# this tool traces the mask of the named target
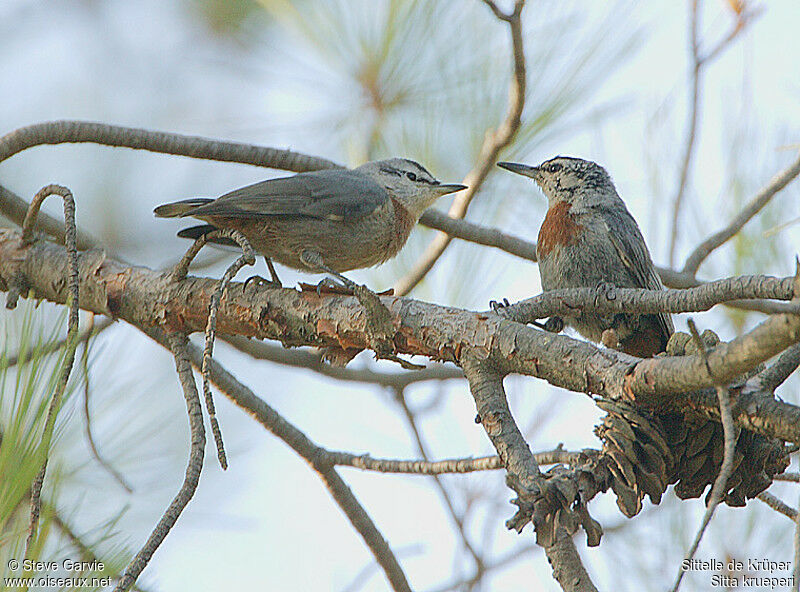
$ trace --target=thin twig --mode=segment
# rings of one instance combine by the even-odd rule
[[[522,323],[531,323],[538,319],[574,313],[578,310],[589,312],[655,313],[660,312],[678,313],[706,311],[719,304],[742,299],[768,299],[789,301],[795,297],[794,276],[780,278],[754,275],[733,277],[709,282],[693,288],[680,289],[649,290],[637,288],[616,288],[609,289],[587,288],[568,288],[549,291],[513,304],[499,307],[498,311],[502,317]],[[787,313],[799,313],[800,308],[796,303],[780,303]]]
[[[56,416],[68,383],[74,361],[79,323],[79,276],[77,242],[77,229],[75,221],[75,204],[71,191],[65,187],[57,185],[48,185],[40,190],[33,199],[23,225],[21,240],[23,244],[30,243],[32,239],[32,229],[42,203],[50,195],[62,196],[65,222],[65,239],[69,265],[68,270],[69,302],[68,328],[65,357],[60,377],[49,404],[41,442],[41,448],[44,458],[40,469],[31,486],[31,504],[30,519],[25,548],[25,557],[29,558],[33,550],[33,544],[37,536],[38,524],[41,507],[41,494],[47,467],[50,446],[55,426]]]
[[[673,266],[678,235],[679,221],[682,204],[690,171],[697,133],[698,115],[701,92],[701,78],[702,62],[699,56],[699,40],[698,36],[699,20],[699,0],[690,0],[690,48],[692,59],[692,75],[690,88],[689,119],[685,140],[682,163],[678,185],[673,202],[671,229],[668,256],[669,265]]]
[[[302,432],[240,382],[212,357],[209,363],[209,376],[212,382],[234,403],[249,413],[268,430],[281,439],[316,470],[331,495],[363,539],[382,569],[395,592],[410,592],[410,586],[396,557],[370,517],[351,490],[337,472],[325,449],[316,445]],[[202,366],[203,356],[199,349],[189,344],[187,350],[193,365],[198,368]],[[165,342],[163,334],[152,329],[140,327],[149,336],[164,346]]]
[[[728,34],[719,41],[714,48],[702,54],[700,50],[699,27],[699,15],[701,9],[699,0],[691,0],[689,24],[690,30],[690,48],[692,67],[692,75],[690,87],[689,114],[689,121],[685,138],[682,163],[678,184],[673,202],[673,208],[668,256],[669,266],[674,265],[679,226],[679,217],[693,160],[694,150],[698,133],[698,122],[702,93],[703,71],[706,66],[717,57],[733,42],[760,11],[738,13],[734,24]]]
[[[750,221],[760,210],[767,205],[774,195],[783,189],[800,174],[800,152],[797,157],[791,165],[779,173],[748,202],[739,214],[723,229],[713,234],[696,247],[687,258],[683,268],[683,273],[695,274],[702,263],[711,253],[738,233],[746,223]]]
[[[793,577],[792,588],[793,592],[800,592],[800,513],[797,513],[795,517],[796,526],[795,524],[794,549],[794,556]]]
[[[90,563],[99,562],[102,560],[85,541],[74,530],[64,518],[59,513],[56,507],[47,505],[47,510],[52,516],[53,523],[60,532],[69,540],[71,544],[80,555],[81,560]],[[131,588],[137,592],[147,592],[147,589],[139,585],[135,585]],[[112,577],[115,581],[119,581],[119,577]]]
[[[798,519],[798,511],[784,503],[783,501],[768,492],[765,491],[760,493],[755,497],[776,511],[786,516],[794,521]]]
[[[90,336],[85,339],[81,360],[81,365],[83,373],[84,383],[84,388],[83,409],[85,424],[85,434],[92,454],[100,465],[129,493],[133,492],[132,488],[120,472],[115,469],[100,453],[96,445],[93,435],[91,423],[91,418],[89,402],[90,394],[90,380],[88,363],[90,344]],[[91,314],[87,334],[91,336],[95,335],[99,332],[94,329],[95,314]]]
[[[469,187],[456,196],[447,215],[453,218],[464,218],[471,202],[480,189],[494,165],[501,150],[511,143],[519,129],[526,96],[526,70],[521,19],[524,0],[516,0],[512,14],[505,15],[490,0],[483,0],[492,10],[496,17],[509,25],[512,44],[512,62],[513,72],[509,92],[507,113],[501,124],[493,132],[487,132],[475,166],[465,177],[463,183]],[[448,234],[439,233],[430,243],[425,251],[409,273],[398,281],[394,289],[395,294],[402,296],[406,295],[425,277],[442,255],[452,239]]]
[[[222,298],[229,283],[242,267],[255,264],[255,254],[249,242],[243,234],[235,230],[217,230],[214,234],[234,240],[238,243],[244,253],[232,263],[224,274],[210,300],[208,318],[205,333],[205,341],[201,371],[203,379],[203,388],[204,398],[217,451],[218,460],[222,469],[226,470],[228,465],[221,432],[216,414],[208,377],[208,366],[212,355],[216,331],[217,316]]]
[[[437,461],[388,459],[372,458],[369,454],[361,455],[336,451],[329,451],[330,458],[335,465],[342,466],[349,466],[365,470],[390,473],[429,475],[495,470],[504,468],[498,455],[473,458],[469,457]],[[536,461],[541,465],[564,463],[571,464],[576,460],[579,453],[568,451],[560,447],[553,450],[533,454]]]
[[[790,473],[784,472],[786,473],[779,474],[774,476],[773,479],[777,481],[783,481],[800,483],[800,473]]]
[[[170,333],[166,339],[173,354],[177,372],[186,402],[190,428],[190,451],[184,479],[180,489],[167,508],[145,544],[132,560],[115,588],[115,592],[123,592],[130,588],[149,562],[153,555],[170,531],[196,491],[203,463],[205,440],[206,442],[200,400],[192,372],[188,351],[188,338],[182,333]]]
[[[790,377],[800,365],[800,342],[786,349],[773,364],[760,373],[759,378],[761,389],[768,392],[772,392]]]
[[[538,548],[534,545],[522,545],[499,558],[486,565],[483,572],[475,572],[472,576],[455,581],[438,588],[433,589],[429,592],[446,592],[467,590],[471,590],[488,572],[495,571],[501,568],[509,565],[528,554],[532,554],[536,552]]]
[[[685,562],[692,560],[707,527],[717,507],[722,500],[727,490],[727,482],[733,470],[737,433],[733,420],[729,390],[722,386],[717,386],[716,388],[724,437],[724,452],[721,467],[712,487],[704,517],[693,542],[685,557]],[[693,338],[704,361],[709,375],[713,378],[712,371],[708,361],[708,356],[705,345],[702,340],[693,321],[690,319],[688,324]],[[685,570],[679,568],[678,575],[671,592],[678,592]]]
[[[238,350],[258,359],[289,366],[308,369],[321,375],[339,380],[372,384],[393,388],[402,388],[419,382],[463,379],[463,373],[459,368],[440,365],[430,366],[420,370],[401,372],[381,372],[368,368],[342,368],[333,366],[324,362],[321,354],[297,349],[291,349],[237,336],[226,335],[221,338]]]

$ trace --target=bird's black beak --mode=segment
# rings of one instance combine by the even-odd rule
[[[443,184],[439,183],[433,186],[434,191],[440,195],[444,195],[456,192],[467,189],[467,186],[460,184]]]
[[[508,162],[500,162],[496,165],[502,168],[521,175],[536,179],[540,171],[539,167],[524,164]]]

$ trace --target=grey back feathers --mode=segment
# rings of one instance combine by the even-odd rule
[[[192,216],[205,217],[248,218],[270,216],[303,216],[336,220],[354,220],[373,213],[393,196],[417,218],[443,192],[437,188],[445,187],[418,163],[406,159],[394,158],[387,160],[370,162],[353,170],[333,169],[300,173],[290,177],[270,179],[231,191],[215,200],[195,198],[161,206],[155,209],[155,214],[160,217]]]
[[[215,200],[190,199],[160,207],[155,210],[157,216],[192,216],[238,218],[256,218],[266,216],[306,216],[331,219],[358,218],[370,213],[389,199],[387,191],[369,177],[350,170],[333,169],[303,173],[288,177],[267,180],[234,190]],[[182,203],[185,207],[175,208]]]

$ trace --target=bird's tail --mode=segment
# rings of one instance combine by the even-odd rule
[[[213,200],[209,198],[192,198],[162,205],[155,208],[154,212],[157,217],[181,217],[190,215],[195,208],[208,204]]]

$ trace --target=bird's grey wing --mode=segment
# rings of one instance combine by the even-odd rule
[[[267,180],[235,190],[206,205],[193,209],[191,216],[253,217],[281,215],[288,216],[308,216],[335,220],[356,219],[369,214],[388,200],[388,195],[383,187],[368,177],[348,170],[325,170],[299,174],[294,176]]]
[[[639,286],[652,290],[663,290],[664,286],[653,265],[651,257],[638,225],[626,208],[622,207],[603,208],[602,216],[609,237],[622,262],[629,271]],[[656,315],[666,336],[670,336],[675,331],[670,314],[660,313]]]

